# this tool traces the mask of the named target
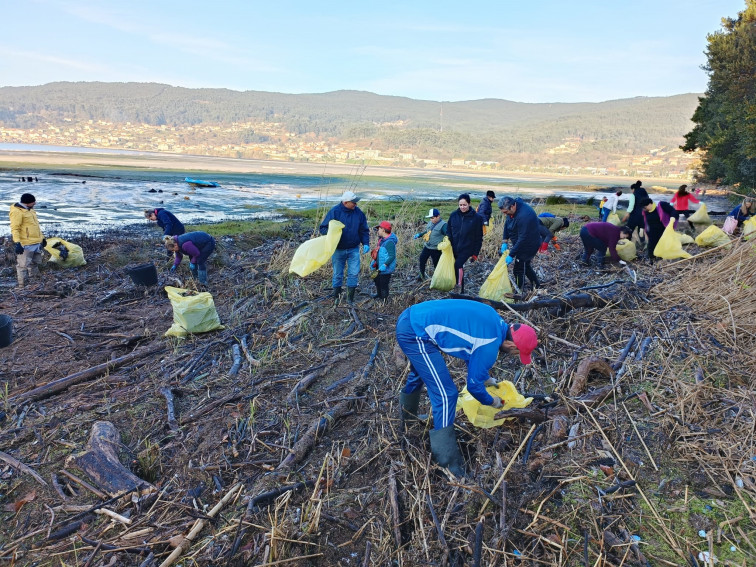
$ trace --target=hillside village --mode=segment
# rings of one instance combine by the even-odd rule
[[[564,139],[563,143],[540,154],[515,155],[506,162],[477,160],[474,156],[446,159],[400,151],[386,151],[353,143],[319,138],[313,134],[300,134],[286,131],[284,124],[275,122],[237,122],[229,124],[165,125],[136,124],[131,122],[115,123],[101,120],[75,121],[67,118],[61,123],[47,123],[42,127],[25,129],[0,126],[0,143],[9,143],[127,150],[221,157],[324,163],[357,164],[479,171],[506,171],[557,174],[642,176],[675,179],[688,179],[692,177],[699,160],[697,155],[684,153],[677,147],[649,148],[646,154],[611,155],[597,163],[590,163],[590,157],[580,153],[584,145],[594,141],[573,137]]]

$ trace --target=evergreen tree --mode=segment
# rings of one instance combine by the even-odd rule
[[[680,147],[686,151],[703,150],[703,174],[707,180],[718,180],[730,184],[740,183],[745,189],[755,190],[756,186],[756,0],[746,0],[746,9],[739,13],[737,19],[723,18],[721,31],[708,35],[707,62],[704,68],[710,76],[706,93],[701,98],[692,119],[696,126],[686,136],[686,144]]]

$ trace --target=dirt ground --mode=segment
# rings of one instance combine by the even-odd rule
[[[294,250],[308,235],[296,230],[291,239],[261,242],[252,236],[223,237],[209,267],[210,289],[223,329],[179,339],[162,336],[174,319],[164,285],[193,287],[184,265],[173,278],[167,271],[169,261],[151,234],[98,239],[79,236],[88,265],[69,269],[45,268],[39,285],[14,291],[14,255],[7,244],[2,259],[0,312],[14,318],[15,341],[0,351],[2,401],[0,425],[0,563],[8,565],[167,565],[204,565],[703,565],[714,556],[724,565],[756,565],[756,472],[753,323],[711,320],[688,302],[683,283],[679,294],[659,293],[658,286],[680,270],[636,261],[636,283],[624,268],[590,269],[578,265],[579,237],[564,237],[561,251],[537,257],[545,285],[538,298],[565,297],[570,291],[604,296],[605,307],[500,313],[508,321],[526,320],[539,328],[540,346],[526,371],[514,358],[501,357],[492,374],[516,382],[519,391],[534,397],[529,413],[491,429],[477,429],[460,412],[456,426],[470,476],[456,480],[430,461],[427,422],[402,424],[397,395],[409,370],[392,334],[398,314],[417,301],[449,297],[416,280],[412,258],[393,277],[389,302],[376,304],[366,270],[355,307],[330,300],[330,267],[304,279],[286,273]],[[119,461],[102,464],[103,476],[84,474],[84,454],[98,421],[113,424],[117,440],[107,445]],[[148,261],[159,265],[159,285],[140,289],[126,276],[127,265]],[[469,267],[467,290],[474,295],[498,259],[490,252]],[[113,364],[62,390],[35,397],[32,390],[108,362]],[[106,485],[124,471],[144,482],[138,490],[109,490]],[[447,359],[460,388],[464,383],[464,364]],[[714,265],[730,252],[721,250],[693,263]]]

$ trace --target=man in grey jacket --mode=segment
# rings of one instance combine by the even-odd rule
[[[418,239],[428,235],[428,237],[422,249],[419,259],[419,278],[421,281],[426,279],[425,270],[429,257],[432,261],[435,269],[441,256],[441,251],[436,248],[447,233],[447,223],[441,219],[441,214],[439,210],[434,208],[429,210],[428,216],[424,217],[430,219],[425,231],[417,233],[413,236],[413,239]]]

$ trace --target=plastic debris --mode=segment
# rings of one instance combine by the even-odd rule
[[[701,538],[705,538],[707,534],[708,533],[704,530],[699,530],[698,534]]]

